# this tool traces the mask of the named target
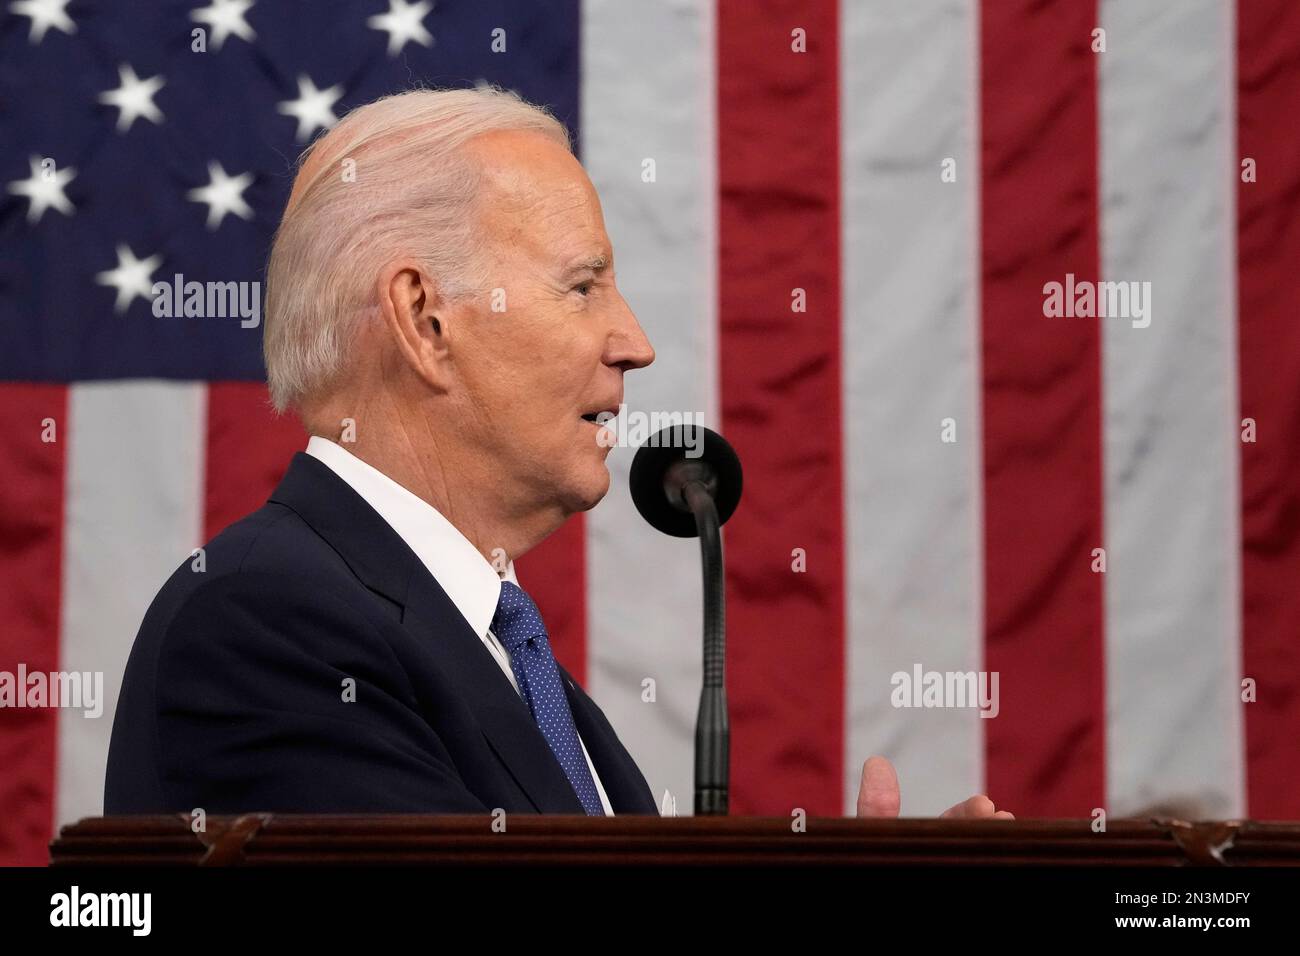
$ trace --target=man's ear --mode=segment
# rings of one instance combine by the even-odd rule
[[[450,330],[446,315],[437,307],[442,304],[434,281],[414,259],[400,259],[388,264],[379,274],[377,291],[380,309],[386,327],[402,358],[414,373],[436,390],[446,389],[449,364]]]

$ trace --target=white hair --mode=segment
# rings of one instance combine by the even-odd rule
[[[281,413],[332,382],[344,368],[347,350],[360,323],[379,314],[375,277],[385,264],[405,255],[418,260],[439,283],[439,293],[453,300],[481,292],[487,281],[474,210],[482,171],[460,148],[474,136],[501,130],[536,131],[572,150],[567,130],[553,115],[510,91],[491,86],[472,89],[417,90],[391,95],[352,110],[333,129],[310,145],[299,158],[298,174],[272,246],[267,270],[263,349],[272,403]]]

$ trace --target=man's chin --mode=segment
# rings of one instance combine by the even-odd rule
[[[609,471],[602,461],[594,465],[588,464],[583,468],[582,477],[570,486],[566,510],[573,512],[592,510],[607,494],[611,483]]]

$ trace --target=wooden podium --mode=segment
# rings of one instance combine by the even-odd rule
[[[446,865],[503,864],[632,866],[665,865],[936,865],[1219,866],[1300,865],[1300,823],[1214,822],[1191,823],[1169,819],[1111,821],[1105,832],[1094,832],[1088,820],[949,821],[934,819],[862,820],[854,818],[808,818],[799,832],[793,819],[774,817],[608,817],[509,815],[496,823],[488,816],[391,815],[300,815],[257,813],[207,818],[204,832],[193,832],[189,815],[89,818],[64,827],[51,845],[51,865],[275,866],[279,865],[398,864]]]

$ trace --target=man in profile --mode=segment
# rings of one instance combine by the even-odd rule
[[[105,812],[412,812],[657,813],[655,797],[600,709],[553,657],[542,617],[514,574],[513,560],[603,498],[610,484],[597,416],[621,406],[624,373],[650,365],[655,352],[615,284],[613,256],[596,191],[572,153],[566,130],[549,113],[499,89],[409,91],[355,110],[305,152],[273,247],[267,273],[264,350],[272,402],[300,417],[311,437],[265,505],[209,542],[203,572],[182,564],[154,599],[132,649],[115,718],[106,777]],[[898,786],[888,762],[874,757],[864,769],[860,814],[897,815]],[[988,798],[974,796],[948,815],[993,816]]]

